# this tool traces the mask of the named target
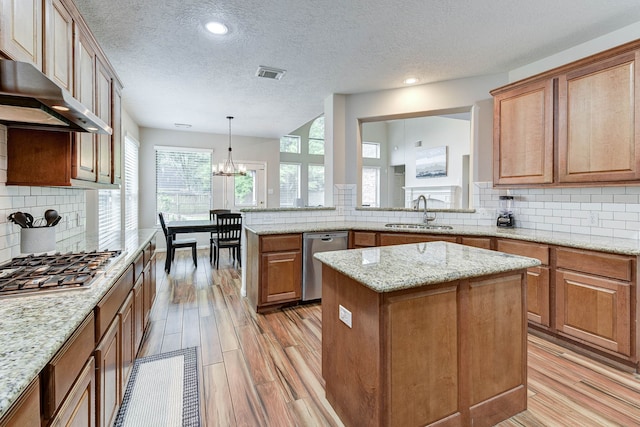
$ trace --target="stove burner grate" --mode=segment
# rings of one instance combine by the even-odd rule
[[[0,266],[0,297],[10,295],[19,295],[27,293],[35,293],[47,290],[57,290],[89,287],[98,274],[102,273],[121,253],[121,251],[95,251],[87,252],[46,255],[30,255],[26,257],[18,257]]]

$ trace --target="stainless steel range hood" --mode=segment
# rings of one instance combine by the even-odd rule
[[[16,127],[32,129],[74,132],[86,132],[106,134],[112,134],[112,128],[78,101],[68,92],[57,85],[30,63],[0,59],[0,123],[10,127]]]

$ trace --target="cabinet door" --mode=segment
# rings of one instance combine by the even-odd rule
[[[92,112],[96,112],[95,99],[95,83],[96,79],[95,64],[95,50],[82,26],[76,24],[75,43],[75,90],[74,94],[77,99]],[[97,151],[96,144],[97,136],[89,133],[76,133],[74,143],[74,158],[72,164],[72,177],[78,179],[90,181],[96,181],[97,177],[97,166],[96,157]]]
[[[116,184],[120,184],[122,181],[122,129],[121,123],[122,119],[121,98],[122,100],[121,87],[113,80],[112,105],[112,126],[113,132],[111,137],[112,141],[112,170],[111,174],[112,178],[112,183]]]
[[[301,251],[285,252],[267,253],[262,255],[261,270],[261,303],[270,303],[291,301],[295,301],[301,299],[302,263],[302,256]]]
[[[110,427],[114,421],[118,411],[121,395],[121,378],[122,372],[121,349],[120,323],[117,315],[116,317],[98,345],[95,350],[95,356],[97,365],[96,370],[96,388],[97,392],[96,401],[96,418],[98,427]]]
[[[96,114],[106,123],[111,125],[112,108],[111,97],[112,86],[111,83],[111,77],[108,71],[100,61],[96,60]],[[111,183],[112,179],[111,175],[112,161],[112,145],[111,135],[105,134],[96,134],[97,142],[97,178],[98,182],[107,183]]]
[[[630,283],[558,270],[556,274],[556,327],[559,332],[627,356],[631,355],[631,330]]]
[[[532,83],[495,95],[494,100],[494,184],[545,184],[553,182],[553,85],[552,79],[548,79]]]
[[[46,43],[44,65],[44,71],[56,84],[73,94],[73,18],[61,0],[46,0],[45,7],[45,39]]]
[[[377,246],[377,232],[352,231],[351,234],[351,240],[352,242],[351,249],[354,249],[366,247],[373,247]]]
[[[0,0],[2,7],[0,17],[0,50],[6,54],[10,58],[18,61],[29,62],[33,64],[40,70],[42,70],[42,22],[43,11],[42,0]]]
[[[548,327],[550,326],[549,275],[549,267],[534,267],[527,270],[527,300],[528,320],[539,324]]]
[[[141,275],[133,288],[134,296],[134,324],[135,346],[135,354],[137,355],[139,349],[142,342],[144,331],[144,302],[143,279]]]
[[[50,425],[52,427],[66,427],[70,426],[79,427],[92,427],[96,425],[95,412],[95,361],[94,357],[90,357],[69,394],[66,398],[62,406]]]
[[[150,313],[153,302],[154,293],[152,289],[151,277],[150,264],[147,264],[143,271],[143,284],[144,306],[144,326],[148,325]]]
[[[640,95],[637,85],[639,73],[636,64],[639,53],[631,52],[592,64],[570,72],[559,77],[559,103],[558,107],[559,129],[558,143],[559,147],[559,182],[600,182],[634,180],[640,178],[640,138],[637,134],[637,125],[640,121],[640,115],[635,107]]]
[[[122,339],[122,373],[121,390],[124,390],[133,366],[136,355],[134,321],[134,293],[131,291],[128,297],[118,313],[120,320],[120,332]]]

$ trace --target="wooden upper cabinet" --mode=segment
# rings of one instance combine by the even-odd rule
[[[44,29],[45,37],[44,70],[45,74],[61,87],[71,93],[74,91],[73,81],[73,19],[70,13],[61,0],[45,0],[45,22]]]
[[[113,132],[111,137],[112,143],[112,170],[111,175],[113,184],[120,184],[122,181],[122,165],[123,141],[121,121],[122,119],[122,95],[121,93],[122,89],[115,79],[112,83],[113,90],[112,95],[112,126]]]
[[[494,184],[549,184],[553,182],[553,82],[550,78],[514,88],[494,95]]]
[[[112,90],[111,77],[105,66],[98,60],[96,60],[96,114],[105,122],[111,126],[112,121]],[[111,183],[112,179],[111,175],[112,171],[112,135],[104,134],[96,134],[97,142],[97,181],[103,183]]]
[[[43,4],[42,0],[0,0],[1,7],[0,14],[0,50],[14,60],[33,63],[39,70],[42,70],[42,63],[43,51],[42,34]]]
[[[640,178],[640,139],[637,134],[637,128],[640,124],[639,115],[635,106],[640,93],[637,85],[639,74],[636,64],[639,55],[638,51],[631,51],[572,70],[559,77],[559,103],[558,107],[559,129],[559,182],[599,182],[635,180]]]
[[[74,43],[75,47],[75,68],[74,72],[75,82],[75,89],[74,94],[77,99],[92,112],[96,113],[96,97],[95,93],[96,71],[96,56],[95,49],[85,29],[77,24]],[[73,146],[74,155],[72,165],[72,178],[97,182],[97,149],[96,145],[97,139],[94,134],[84,133],[76,133]]]

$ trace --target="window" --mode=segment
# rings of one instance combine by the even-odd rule
[[[119,233],[121,228],[121,212],[120,207],[121,205],[120,190],[98,190],[98,238],[101,245],[113,238],[114,234]]]
[[[300,153],[300,136],[291,135],[287,135],[280,138],[280,153]]]
[[[138,229],[138,172],[139,150],[139,143],[127,136],[125,137],[124,156],[124,191],[125,205],[124,209],[125,225],[125,230],[134,230]]]
[[[380,143],[370,142],[362,142],[362,157],[365,158],[380,159]]]
[[[324,116],[316,118],[311,126],[309,131],[308,148],[308,154],[317,155],[324,155]]]
[[[324,175],[324,165],[314,165],[310,164],[308,167],[308,206],[320,206],[324,205],[324,184],[325,180]]]
[[[212,205],[212,150],[187,149],[170,147],[156,147],[156,221],[158,221],[157,212],[163,212],[166,221],[197,219],[208,219],[208,213]]]
[[[380,167],[363,166],[362,171],[362,206],[379,207],[380,199]]]
[[[234,205],[237,207],[252,207],[257,205],[256,188],[255,189],[256,175],[256,170],[247,170],[247,175],[243,176],[234,176]]]
[[[300,164],[288,163],[280,163],[280,207],[296,207],[296,199],[300,197]]]

